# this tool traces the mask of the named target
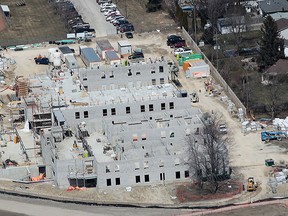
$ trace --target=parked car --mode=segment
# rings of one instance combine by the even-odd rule
[[[128,56],[129,61],[130,60],[133,59],[137,59],[144,58],[144,56],[142,52],[134,52],[132,55]]]
[[[90,24],[88,23],[77,23],[76,25],[72,26],[73,29],[80,28],[85,28],[89,29],[90,28]]]
[[[123,15],[112,14],[111,16],[107,16],[106,19],[106,21],[109,21],[114,18],[118,16],[122,16]]]
[[[131,24],[127,24],[123,26],[119,29],[120,33],[130,32],[134,31],[134,26]]]
[[[121,15],[121,14],[118,10],[114,11],[115,10],[109,10],[111,11],[104,12],[104,15],[107,17],[114,15]]]
[[[115,17],[115,18],[110,20],[110,21],[112,24],[116,22],[118,20],[123,20],[126,18],[123,16],[119,16]]]
[[[131,32],[127,32],[126,31],[125,36],[129,39],[133,38],[133,33]]]
[[[116,6],[104,6],[106,7],[102,7],[100,10],[101,13],[102,11],[102,13],[106,11],[104,10],[116,10],[117,9]]]
[[[167,40],[176,39],[182,39],[182,37],[178,35],[168,35],[167,38]]]
[[[23,48],[21,47],[17,47],[13,50],[16,51],[23,51]]]
[[[96,0],[99,5],[104,4],[108,3],[106,4],[111,3],[112,3],[112,0]]]
[[[222,123],[220,124],[219,125],[219,129],[220,133],[227,134],[227,129],[226,124]]]
[[[187,46],[186,45],[186,41],[184,40],[180,40],[182,41],[177,41],[177,42],[170,45],[171,48],[179,48]]]
[[[125,19],[120,19],[122,20],[117,20],[117,21],[113,23],[113,25],[118,27],[119,26],[123,24],[128,24],[129,22]]]
[[[182,48],[178,48],[174,49],[174,54],[175,56],[179,54],[188,53],[192,53],[192,50],[190,48],[184,47],[180,47]]]
[[[172,35],[174,36],[170,36],[167,40],[167,46],[170,46],[183,40],[180,36],[178,36]]]
[[[39,58],[35,57],[34,59],[36,64],[41,64],[48,65],[49,63],[49,59],[45,57],[43,58]]]

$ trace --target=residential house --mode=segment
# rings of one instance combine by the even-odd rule
[[[227,34],[240,32],[244,32],[247,30],[246,21],[245,17],[243,16],[233,16],[235,17],[231,17],[221,18],[217,20],[217,25],[218,31],[222,34]]]
[[[288,43],[288,19],[282,18],[276,21],[276,22],[278,30],[278,31],[280,35],[284,40],[284,51],[285,57],[288,57],[288,45],[287,47]]]
[[[271,14],[279,12],[288,12],[288,1],[284,0],[264,0],[259,2],[260,12],[260,14],[264,16],[268,14]]]
[[[280,81],[282,80],[280,76],[287,76],[288,74],[288,60],[284,59],[279,59],[278,61],[264,72],[262,76],[262,84],[266,85],[271,84],[275,81],[276,77],[278,77],[278,81],[282,82]]]

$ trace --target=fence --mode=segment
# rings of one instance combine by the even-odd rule
[[[226,94],[236,106],[238,108],[242,108],[244,114],[246,115],[246,108],[233,91],[222,77],[217,70],[209,60],[206,56],[197,45],[193,39],[191,37],[187,31],[183,28],[182,29],[183,37],[184,37],[188,45],[192,47],[192,49],[199,53],[201,53],[205,62],[210,66],[210,69],[211,75],[215,81],[221,85],[224,90]]]

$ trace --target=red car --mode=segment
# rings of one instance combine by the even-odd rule
[[[173,44],[172,43],[170,47],[172,48],[176,48],[185,47],[186,45],[186,41],[184,40],[182,40],[180,41]]]

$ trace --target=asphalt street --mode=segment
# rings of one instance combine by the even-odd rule
[[[103,206],[96,206],[65,203],[56,202],[38,199],[34,199],[22,197],[0,194],[0,216],[49,216],[53,215],[58,216],[58,215],[65,216],[77,216],[81,215],[90,216],[133,216],[137,215],[146,216],[168,216],[184,214],[190,212],[186,210],[172,209],[150,208],[133,208],[125,207]]]
[[[116,34],[116,29],[111,23],[107,22],[106,23],[105,16],[100,11],[100,7],[96,1],[97,0],[80,0],[82,1],[76,0],[70,0],[74,5],[74,6],[78,12],[82,17],[84,21],[89,23],[91,28],[94,28],[96,32],[96,37],[104,37],[108,35],[111,35]]]

